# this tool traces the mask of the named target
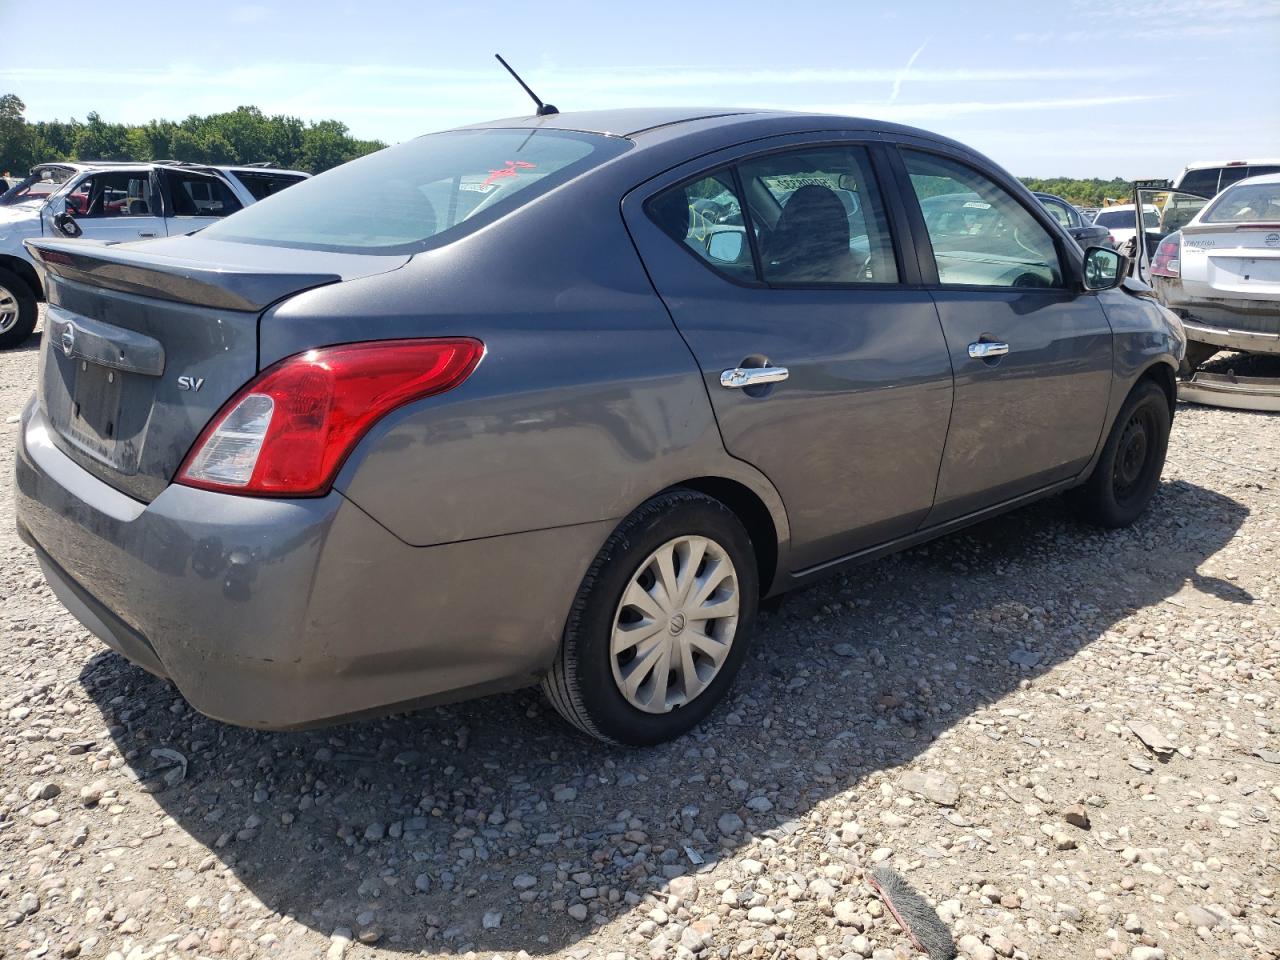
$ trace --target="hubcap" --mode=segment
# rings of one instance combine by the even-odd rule
[[[735,637],[739,610],[739,589],[734,566],[727,553],[715,541],[699,536],[673,538],[653,552],[639,567],[627,585],[615,615],[611,641],[611,665],[616,686],[630,704],[647,713],[664,714],[693,700],[712,682],[726,660]]]
[[[0,334],[5,333],[16,324],[18,317],[18,304],[16,296],[6,287],[0,285]]]

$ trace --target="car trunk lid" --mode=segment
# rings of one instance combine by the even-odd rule
[[[1181,271],[1184,282],[1206,284],[1216,294],[1247,297],[1254,299],[1280,299],[1280,223],[1249,223],[1239,225],[1207,223],[1189,225],[1183,228]]]
[[[48,304],[40,360],[40,401],[59,447],[89,472],[124,493],[144,501],[152,500],[169,484],[199,432],[232,395],[258,372],[258,323],[264,308],[305,289],[396,269],[409,258],[298,251],[185,237],[139,244],[107,246],[78,241],[44,240],[27,244],[46,271]]]

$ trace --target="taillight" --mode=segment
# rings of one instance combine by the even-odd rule
[[[263,371],[232,398],[202,432],[181,466],[175,482],[200,488],[254,495],[297,497],[323,495],[351,450],[377,420],[402,405],[455,388],[469,376],[483,356],[484,344],[469,337],[380,341],[327,347],[286,358]]]
[[[1151,275],[1169,278],[1180,278],[1180,234],[1174,233],[1164,239],[1159,245],[1154,255],[1151,266]]]

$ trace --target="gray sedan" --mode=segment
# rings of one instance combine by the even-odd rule
[[[747,653],[759,600],[1046,496],[1069,491],[1085,516],[1109,527],[1134,522],[1159,486],[1184,340],[1177,318],[1128,287],[1119,253],[1078,245],[1014,178],[964,145],[915,129],[862,120],[777,113],[640,110],[531,117],[425,136],[324,173],[190,236],[114,246],[32,240],[50,294],[38,392],[22,415],[17,463],[17,522],[60,600],[112,649],[173,682],[199,711],[241,725],[288,729],[540,682],[555,708],[586,733],[619,743],[651,744],[686,732],[721,701]]]

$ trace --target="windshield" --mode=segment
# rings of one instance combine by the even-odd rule
[[[352,253],[409,254],[443,243],[497,218],[584,171],[627,150],[630,142],[609,136],[534,129],[480,129],[433,134],[360,158],[280,192],[202,231],[210,239]]]
[[[14,185],[0,196],[0,205],[10,205],[34,201],[42,201],[55,192],[75,173],[71,168],[55,166],[37,168],[27,177]]]
[[[1222,193],[1201,218],[1201,222],[1212,223],[1280,221],[1280,182],[1241,185],[1229,189]]]

